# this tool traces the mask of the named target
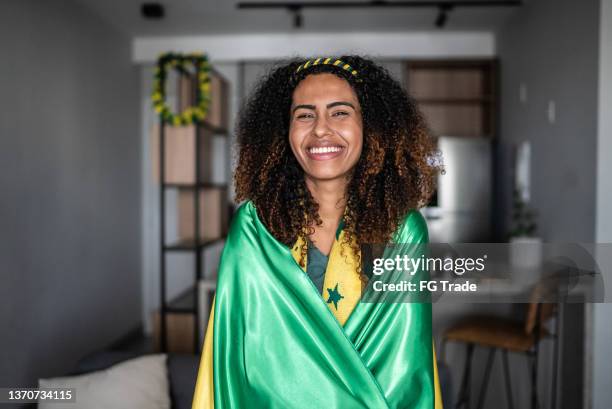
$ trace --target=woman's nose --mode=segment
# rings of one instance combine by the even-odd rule
[[[326,115],[318,115],[315,123],[314,132],[315,136],[320,137],[318,138],[323,137],[331,133],[331,130]]]

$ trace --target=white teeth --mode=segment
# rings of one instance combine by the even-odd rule
[[[315,154],[319,154],[335,152],[341,151],[342,147],[336,146],[331,146],[329,147],[317,147],[309,148],[309,152]]]

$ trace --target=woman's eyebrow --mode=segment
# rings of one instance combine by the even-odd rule
[[[351,103],[347,101],[336,101],[326,105],[327,109],[332,108],[336,106],[348,106],[352,108],[354,110],[356,110],[355,106]],[[315,105],[305,104],[295,106],[292,110],[292,113],[299,109],[305,109],[314,110],[316,109]]]
[[[314,110],[316,109],[315,105],[302,104],[295,106],[292,110],[292,115],[296,110],[301,109],[307,109]]]
[[[329,104],[327,106],[328,109],[337,106],[345,105],[350,107],[354,110],[356,110],[354,105],[351,103],[347,101],[337,101]]]

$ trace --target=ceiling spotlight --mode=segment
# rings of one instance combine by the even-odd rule
[[[453,6],[448,4],[442,4],[439,8],[439,12],[435,22],[436,27],[441,28],[442,28],[446,25],[448,18],[448,13],[452,10]]]
[[[146,19],[161,19],[165,16],[165,11],[163,5],[159,3],[149,2],[151,3],[143,3],[141,6],[141,15]]]

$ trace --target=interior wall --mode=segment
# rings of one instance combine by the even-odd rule
[[[1,282],[0,289],[2,334],[0,338],[0,386],[36,387],[38,378],[62,375],[73,370],[78,359],[112,342],[139,324],[141,303],[140,226],[140,144],[138,129],[138,75],[130,57],[130,40],[80,6],[68,0],[52,1],[21,0],[0,2],[0,48],[3,54],[0,70],[0,85],[3,97],[0,101],[0,186],[3,194],[0,204],[0,231],[3,237],[0,249]]]
[[[612,150],[612,0],[601,0],[599,75],[598,144],[597,175],[597,243],[612,243],[612,177],[612,162],[609,157]],[[610,388],[610,376],[612,372],[612,366],[610,358],[610,341],[612,337],[612,304],[593,304],[593,347],[591,359],[592,366],[587,374],[592,376],[592,409],[604,409],[609,408],[612,401],[612,388]],[[612,255],[609,250],[612,246],[609,244],[608,250],[604,256],[608,272],[612,262]]]
[[[597,126],[597,86],[599,23],[599,0],[539,0],[526,3],[498,34],[497,46],[501,69],[501,142],[502,153],[500,169],[505,169],[500,178],[503,188],[502,211],[506,232],[510,224],[512,184],[512,146],[521,141],[528,140],[532,143],[531,204],[538,212],[538,233],[546,242],[593,242],[595,238],[595,193]],[[561,408],[582,408],[584,389],[584,305],[573,304],[565,306],[565,319],[562,325]],[[546,391],[542,385],[540,391]]]
[[[501,71],[501,141],[509,148],[512,143],[528,140],[532,143],[532,204],[539,213],[539,234],[548,241],[593,241],[595,221],[594,217],[595,203],[589,199],[595,197],[595,172],[597,121],[597,80],[599,8],[599,0],[574,1],[570,0],[540,0],[526,3],[498,35],[498,49]],[[551,124],[548,119],[549,101],[556,104],[556,122]],[[512,173],[508,172],[504,181],[506,186],[510,186]],[[525,103],[520,100],[521,84],[525,87]],[[510,192],[507,188],[505,204],[511,205]],[[506,211],[506,224],[508,226],[510,213]],[[513,167],[509,163],[506,169]]]

